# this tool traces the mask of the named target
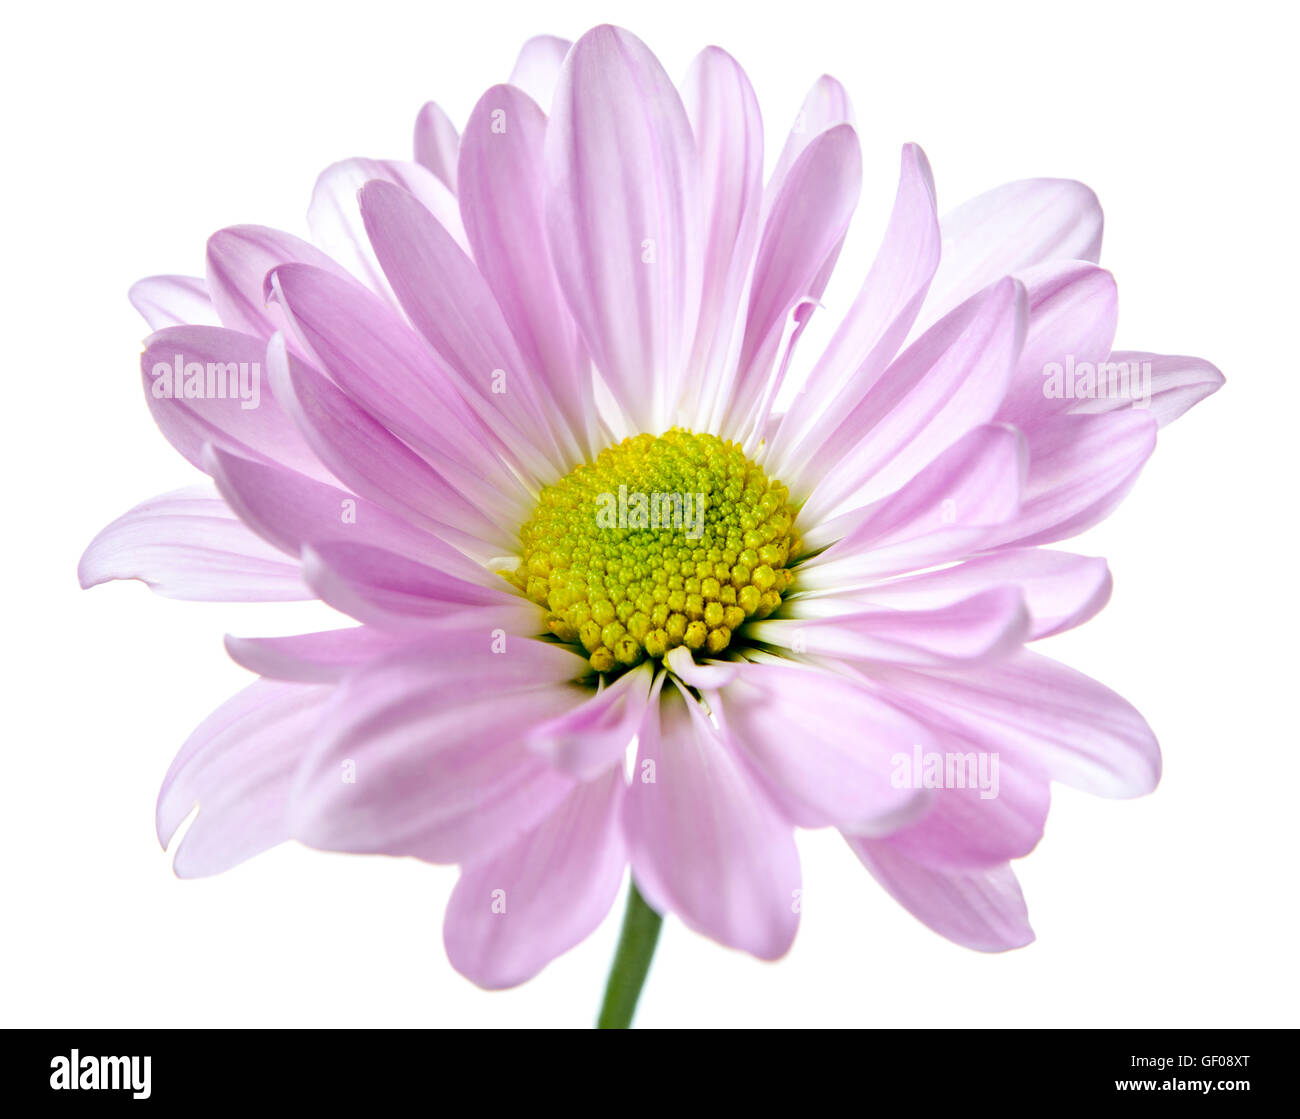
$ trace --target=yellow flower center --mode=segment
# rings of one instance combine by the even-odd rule
[[[548,609],[548,628],[561,641],[582,644],[597,672],[614,673],[682,645],[695,652],[717,655],[730,645],[737,630],[751,617],[764,618],[776,609],[794,577],[786,565],[799,548],[787,489],[745,456],[738,443],[675,428],[659,436],[639,435],[608,448],[542,492],[535,513],[520,531],[522,554],[518,570],[504,574],[530,599]]]

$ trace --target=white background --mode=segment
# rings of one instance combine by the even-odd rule
[[[325,855],[288,845],[210,881],[177,881],[152,832],[154,794],[174,750],[203,715],[248,679],[225,656],[219,638],[310,628],[320,608],[172,603],[133,583],[78,591],[75,561],[97,529],[140,499],[196,479],[155,430],[139,392],[138,355],[145,328],[124,299],[131,281],[154,272],[201,273],[205,236],[226,224],[255,221],[299,232],[315,172],[345,155],[407,157],[415,111],[433,97],[461,123],[484,87],[506,78],[520,42],[541,31],[573,37],[595,22],[618,21],[645,39],[677,77],[703,44],[722,44],[747,68],[760,95],[773,154],[808,84],[824,70],[842,79],[855,100],[868,169],[858,221],[827,300],[832,318],[856,289],[889,210],[901,143],[916,139],[931,157],[943,209],[1004,180],[1035,175],[1078,177],[1099,191],[1108,218],[1102,262],[1117,273],[1121,294],[1120,346],[1204,355],[1225,370],[1228,386],[1168,430],[1133,495],[1110,521],[1069,546],[1109,558],[1117,580],[1112,605],[1085,629],[1052,640],[1047,651],[1119,689],[1145,713],[1162,740],[1167,774],[1153,797],[1110,803],[1059,789],[1043,843],[1019,868],[1039,942],[993,958],[948,945],[895,906],[833,834],[803,834],[806,892],[802,930],[785,960],[764,965],[668,923],[639,1016],[639,1025],[1082,1026],[1296,1025],[1297,627],[1295,584],[1297,391],[1296,29],[1288,5],[1024,4],[494,3],[19,4],[7,11],[3,61],[4,245],[4,738],[0,822],[0,1021],[25,1026],[589,1025],[621,915],[521,990],[484,994],[452,971],[441,948],[440,917],[456,871],[402,860]]]

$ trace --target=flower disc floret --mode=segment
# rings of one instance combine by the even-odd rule
[[[541,492],[536,511],[520,531],[522,551],[518,568],[507,576],[531,600],[547,608],[547,628],[561,641],[582,645],[597,672],[615,673],[683,645],[699,657],[723,653],[749,618],[765,618],[777,609],[794,576],[788,565],[799,549],[788,490],[747,457],[738,443],[675,428],[658,436],[639,434],[610,447]]]

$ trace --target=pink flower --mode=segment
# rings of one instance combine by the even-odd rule
[[[600,26],[572,45],[548,37],[526,43],[511,80],[486,91],[460,134],[432,103],[417,118],[414,162],[347,159],[320,175],[308,214],[315,245],[261,226],[223,229],[208,241],[206,278],[150,277],[131,296],[154,330],[141,360],[146,399],[164,436],[212,481],[144,502],[101,531],[80,562],[82,585],[134,577],[175,598],[256,601],[319,598],[362,624],[298,637],[227,640],[231,657],[261,677],[202,722],[163,780],[156,821],[164,845],[198,804],[174,860],[180,876],[213,875],[290,838],[326,850],[406,855],[463,868],[444,925],[451,963],[482,987],[517,985],[584,938],[606,917],[628,869],[650,906],[725,944],[771,960],[791,947],[799,915],[795,828],[837,827],[871,875],[937,933],[982,952],[1021,947],[1034,937],[1011,864],[1040,839],[1053,779],[1107,797],[1149,793],[1161,773],[1158,744],[1140,714],[1112,691],[1026,646],[1092,618],[1111,592],[1106,561],[1045,548],[1103,520],[1132,487],[1163,426],[1219,387],[1223,376],[1204,360],[1114,350],[1115,281],[1097,265],[1103,220],[1095,195],[1077,182],[1042,179],[1007,184],[938,219],[930,168],[918,146],[904,147],[896,201],[874,266],[786,411],[773,408],[794,348],[821,298],[860,193],[860,152],[845,91],[830,77],[815,84],[765,183],[759,106],[743,70],[717,47],[700,53],[679,93],[646,46],[624,31]]]

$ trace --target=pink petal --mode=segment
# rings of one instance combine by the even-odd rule
[[[197,803],[199,812],[175,851],[174,868],[179,877],[199,877],[219,873],[289,838],[285,817],[290,782],[298,764],[318,730],[324,705],[332,688],[258,680],[214,711],[188,738],[167,772],[158,799],[156,817],[158,839],[165,847]]]
[[[244,523],[268,542],[297,558],[305,545],[331,540],[354,541],[384,547],[419,560],[437,554],[448,546],[374,504],[342,490],[273,465],[257,463],[209,446],[203,461],[226,501]]]
[[[797,617],[751,623],[745,632],[760,641],[814,655],[901,664],[934,665],[995,659],[1019,647],[1027,638],[1031,620],[1019,590],[1009,585],[984,590],[965,598],[931,608],[899,608],[895,605],[864,605],[847,607],[844,612],[811,618]]]
[[[559,79],[565,58],[572,44],[569,40],[549,35],[541,35],[529,39],[523,45],[510,75],[509,83],[523,91],[545,111],[549,111],[552,96]]]
[[[484,94],[470,116],[462,143],[460,165],[460,206],[467,234],[478,267],[506,317],[529,368],[546,381],[556,413],[564,417],[589,459],[599,450],[590,365],[559,286],[546,237],[543,192],[545,116],[527,96],[510,86],[495,86]]]
[[[1100,252],[1103,218],[1096,195],[1082,183],[1060,179],[1029,179],[1006,184],[964,203],[941,220],[942,258],[914,333],[918,333],[971,295],[998,279],[1048,262],[1076,260],[1096,262]]]
[[[1109,600],[1113,582],[1106,560],[1039,548],[1007,549],[968,560],[940,570],[879,583],[852,596],[827,595],[825,599],[798,600],[798,613],[813,616],[848,610],[845,598],[906,610],[925,610],[947,606],[969,595],[997,587],[1015,587],[1019,592],[1032,619],[1028,639],[1033,640],[1076,627],[1097,614]]]
[[[265,341],[219,327],[181,326],[166,328],[151,336],[141,357],[141,374],[147,405],[164,435],[187,460],[202,470],[202,448],[209,442],[256,461],[277,463],[295,471],[326,480],[331,477],[274,396],[269,380],[264,375]],[[191,381],[186,367],[198,365],[194,386],[202,396],[188,397]]]
[[[458,632],[445,632],[373,663],[341,684],[326,714],[326,733],[303,762],[297,778],[290,816],[292,834],[309,845],[324,849],[415,856],[433,862],[460,862],[486,857],[505,848],[548,816],[572,790],[574,784],[525,747],[524,738],[531,728],[579,704],[589,692],[566,682],[583,669],[584,661],[560,646],[526,638],[495,636],[491,629],[473,625]]]
[[[306,266],[290,265],[276,270],[269,280],[289,314],[298,337],[315,360],[352,399],[388,429],[421,453],[452,486],[495,518],[522,524],[535,502],[498,456],[496,448],[506,451],[461,396],[455,375],[417,334],[377,297],[358,284]]]
[[[649,713],[641,734],[635,772],[625,805],[624,820],[634,879],[650,905],[661,913],[674,912],[689,927],[728,946],[739,948],[763,959],[776,959],[787,951],[796,932],[800,871],[791,825],[780,816],[693,700],[684,700],[680,692],[670,689]]]
[[[518,547],[517,539],[509,529],[495,523],[427,463],[323,375],[287,354],[282,337],[276,334],[267,347],[267,367],[272,389],[321,461],[352,491],[482,559],[511,553]]]
[[[308,210],[308,221],[314,240],[350,272],[374,291],[395,303],[381,268],[375,258],[364,230],[357,202],[357,193],[368,181],[379,180],[393,183],[415,196],[461,245],[465,242],[455,195],[441,180],[419,163],[388,160],[353,158],[331,165],[318,177]]]
[[[703,294],[690,377],[685,387],[684,408],[704,426],[719,409],[738,355],[740,308],[753,261],[762,195],[763,125],[756,96],[746,75],[735,59],[718,47],[708,47],[693,59],[683,90],[683,100],[694,133],[701,169],[705,236]]]
[[[462,616],[470,607],[486,629],[502,628],[515,633],[544,633],[544,614],[539,606],[505,590],[505,581],[481,568],[476,571],[441,553],[434,567],[379,548],[351,542],[333,541],[303,548],[303,578],[324,602],[360,621],[393,630],[427,630],[429,623]],[[501,585],[501,589],[483,584],[489,579]]]
[[[207,285],[222,324],[227,328],[264,339],[286,328],[283,310],[266,299],[265,282],[269,271],[283,264],[302,263],[339,275],[346,272],[328,256],[312,245],[294,236],[266,227],[243,225],[223,229],[212,236],[207,243]]]
[[[515,986],[534,976],[549,962],[585,939],[604,919],[619,892],[626,866],[625,846],[619,826],[619,811],[626,784],[622,772],[617,769],[590,783],[578,785],[545,821],[492,857],[466,865],[448,903],[444,923],[444,941],[449,960],[457,970],[483,988],[500,989]]]
[[[604,25],[587,33],[572,48],[561,77],[545,137],[547,227],[553,259],[571,311],[600,372],[629,422],[639,431],[663,431],[675,405],[681,374],[690,355],[700,303],[702,255],[699,167],[691,129],[675,87],[645,45],[625,31]]]
[[[939,231],[933,180],[928,162],[918,145],[904,146],[898,190],[885,237],[859,293],[782,422],[772,454],[775,474],[783,478],[793,476],[797,467],[811,459],[843,417],[871,389],[908,334],[939,261]]]
[[[1126,496],[1155,447],[1157,423],[1150,413],[1132,410],[1095,416],[1067,415],[1040,420],[1026,432],[1029,461],[1022,512],[989,540],[987,547],[999,543],[1023,546],[1049,543],[1076,535],[1104,519]]]
[[[459,137],[456,129],[444,110],[436,102],[427,102],[418,114],[414,130],[414,160],[429,170],[454,194],[457,189],[457,167],[459,152]]]
[[[857,136],[849,125],[839,125],[820,134],[805,147],[787,173],[764,224],[757,253],[736,380],[722,429],[736,434],[755,421],[754,412],[765,389],[790,315],[801,302],[819,300],[825,283],[828,264],[833,262],[856,206],[861,186],[861,154]]]
[[[729,684],[737,677],[745,662],[737,661],[709,660],[697,663],[689,649],[684,646],[678,646],[668,652],[664,659],[665,666],[686,686],[705,692],[713,692]]]
[[[1158,426],[1162,427],[1178,418],[1201,400],[1216,392],[1225,382],[1224,376],[1215,366],[1200,358],[1181,356],[1169,356],[1145,352],[1115,351],[1108,358],[1109,363],[1122,363],[1131,374],[1136,369],[1138,384],[1149,392],[1149,396],[1131,391],[1126,395],[1106,395],[1072,402],[1070,410],[1075,413],[1099,413],[1126,409],[1147,410],[1154,416]],[[1144,369],[1146,362],[1150,364],[1149,375]],[[1099,371],[1100,375],[1108,379],[1110,375]]]
[[[894,700],[928,720],[930,711],[987,749],[1029,759],[1051,778],[1103,797],[1133,797],[1152,791],[1160,778],[1160,751],[1150,727],[1132,705],[1096,681],[1050,659],[1024,650],[995,664],[978,666],[957,673],[938,670],[879,669],[875,674]]]
[[[1020,887],[1009,864],[990,869],[963,871],[930,869],[893,850],[888,841],[849,839],[850,846],[874,877],[896,900],[932,930],[962,946],[985,952],[998,952],[1025,946],[1034,940]]]
[[[798,584],[801,589],[849,591],[888,575],[907,573],[963,558],[982,548],[985,542],[1019,512],[1027,458],[1023,438],[1014,428],[990,424],[975,429],[949,448],[897,492],[854,513],[849,521],[855,526],[835,544],[798,566]],[[803,532],[808,547],[820,546],[837,525],[833,522]]]
[[[1005,757],[958,736],[940,734],[944,787],[935,789],[923,817],[888,836],[888,844],[895,852],[926,867],[942,870],[990,869],[1030,853],[1041,839],[1050,803],[1050,784],[1046,776],[1026,759]],[[901,777],[916,781],[919,763],[922,781],[926,762],[914,756],[899,768]]]
[[[243,524],[209,484],[170,492],[142,503],[104,528],[88,546],[77,568],[83,589],[115,579],[138,579],[166,597],[203,601],[287,601],[313,598],[300,576],[298,563],[287,559]]]
[[[409,639],[370,626],[358,626],[348,628],[278,637],[242,638],[226,635],[225,646],[230,657],[241,666],[263,677],[302,683],[335,683],[350,671],[393,651]]]
[[[185,324],[218,325],[219,321],[205,283],[201,278],[171,275],[147,277],[134,284],[129,291],[130,302],[146,321],[152,330]]]
[[[1054,364],[1064,368],[1067,363],[1093,363],[1105,361],[1113,340],[1118,315],[1118,295],[1111,273],[1085,262],[1055,262],[1027,270],[1024,274],[1029,312],[1027,334],[1008,393],[998,417],[1026,429],[1041,418],[1067,410],[1071,401],[1050,398],[1048,374]]]
[[[723,738],[760,774],[766,790],[785,817],[802,827],[837,826],[865,834],[885,834],[918,817],[924,810],[927,792],[897,787],[891,780],[894,754],[934,740],[925,726],[882,700],[855,679],[804,666],[761,663],[742,666],[734,680],[708,698],[720,721]]]
[[[840,125],[854,125],[854,114],[846,90],[836,79],[828,75],[822,75],[811,87],[804,100],[779,154],[766,188],[764,211],[769,210],[784,186],[789,172],[810,143],[827,130]]]
[[[396,297],[413,325],[458,374],[463,393],[485,424],[522,453],[528,448],[528,466],[543,477],[564,473],[577,462],[576,447],[564,424],[550,425],[555,412],[546,383],[538,380],[519,349],[489,287],[468,256],[415,198],[391,184],[376,181],[363,187],[358,198],[368,236]]]
[[[1027,316],[1024,288],[1009,277],[989,288],[946,317],[898,357],[820,447],[791,485],[799,490],[812,485],[812,494],[800,513],[814,524],[846,505],[859,506],[897,490],[939,454],[976,427],[993,419],[1004,397],[1023,342]]]
[[[529,736],[529,745],[562,771],[583,780],[589,780],[624,760],[628,747],[639,730],[644,718],[655,674],[652,662],[646,661],[634,670],[625,673],[574,710],[534,729]]]

